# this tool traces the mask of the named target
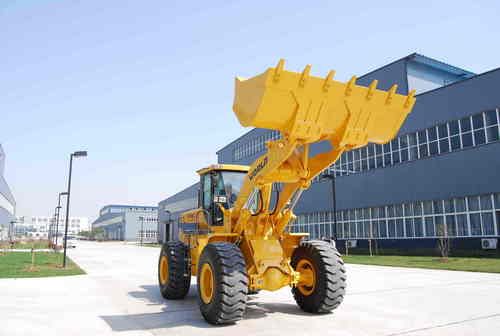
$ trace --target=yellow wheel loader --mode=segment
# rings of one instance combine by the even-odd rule
[[[396,135],[415,102],[414,92],[404,95],[396,93],[396,84],[387,91],[377,89],[377,80],[366,87],[357,85],[355,76],[345,83],[334,80],[333,70],[324,79],[310,75],[310,64],[301,73],[284,70],[284,61],[280,60],[277,66],[249,79],[236,78],[235,95],[233,109],[241,125],[280,131],[280,138],[266,143],[267,151],[250,166],[218,164],[200,170],[199,208],[181,214],[179,240],[169,242],[162,247],[158,268],[158,275],[161,294],[168,299],[183,299],[189,290],[191,276],[197,277],[200,310],[207,322],[214,324],[234,323],[243,317],[248,294],[262,290],[274,291],[289,285],[294,298],[301,309],[311,313],[328,313],[339,306],[345,294],[346,276],[343,262],[333,243],[307,239],[308,233],[291,233],[287,228],[295,218],[293,210],[302,192],[310,186],[312,179],[333,164],[343,152],[364,146],[371,142],[379,144],[386,143]],[[312,155],[310,145],[322,141],[329,142],[328,151]]]

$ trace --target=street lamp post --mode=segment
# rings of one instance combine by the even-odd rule
[[[69,155],[71,156],[70,157],[69,171],[68,184],[67,194],[66,209],[65,228],[64,241],[64,245],[63,264],[63,268],[67,267],[66,266],[67,243],[67,236],[69,219],[70,213],[69,208],[70,210],[70,196],[71,188],[72,168],[73,158],[84,157],[88,156],[86,151],[77,151]]]
[[[61,196],[66,196],[69,194],[66,192],[60,192],[59,194],[58,201],[58,205],[56,208],[57,212],[56,223],[56,228],[55,243],[55,247],[53,248],[57,249],[58,237],[58,232],[60,215],[61,205]]]

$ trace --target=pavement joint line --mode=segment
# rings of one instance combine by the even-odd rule
[[[491,281],[480,280],[463,282],[443,283],[433,285],[415,286],[404,287],[394,288],[379,290],[367,291],[353,292],[349,291],[347,295],[355,295],[374,294],[390,292],[397,291],[403,291],[422,288],[430,288],[443,287],[456,286],[479,283],[483,284],[488,283],[499,283],[500,279],[498,280],[489,280]]]
[[[463,320],[449,322],[426,327],[413,329],[400,332],[392,333],[385,336],[394,336],[407,335],[412,333],[440,328],[456,325],[464,324],[464,323],[476,321],[489,319],[497,317],[500,317],[500,313],[495,313],[497,314],[485,315]]]

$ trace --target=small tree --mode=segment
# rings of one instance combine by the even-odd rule
[[[438,238],[438,249],[440,253],[441,259],[444,262],[448,261],[449,254],[450,248],[450,240],[447,227],[446,222],[436,225],[437,234]]]

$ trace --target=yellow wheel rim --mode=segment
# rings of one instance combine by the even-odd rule
[[[202,301],[206,304],[210,303],[213,297],[214,291],[214,282],[212,269],[209,263],[205,263],[202,267],[200,275],[200,284],[199,282],[200,289],[200,293]]]
[[[314,292],[316,283],[316,271],[312,263],[309,260],[303,259],[298,262],[296,269],[300,274],[300,278],[299,282],[297,286],[298,289],[303,295],[308,296]]]
[[[162,256],[160,260],[160,271],[159,269],[160,281],[162,285],[165,285],[168,281],[169,277],[169,273],[168,260],[167,256]]]

